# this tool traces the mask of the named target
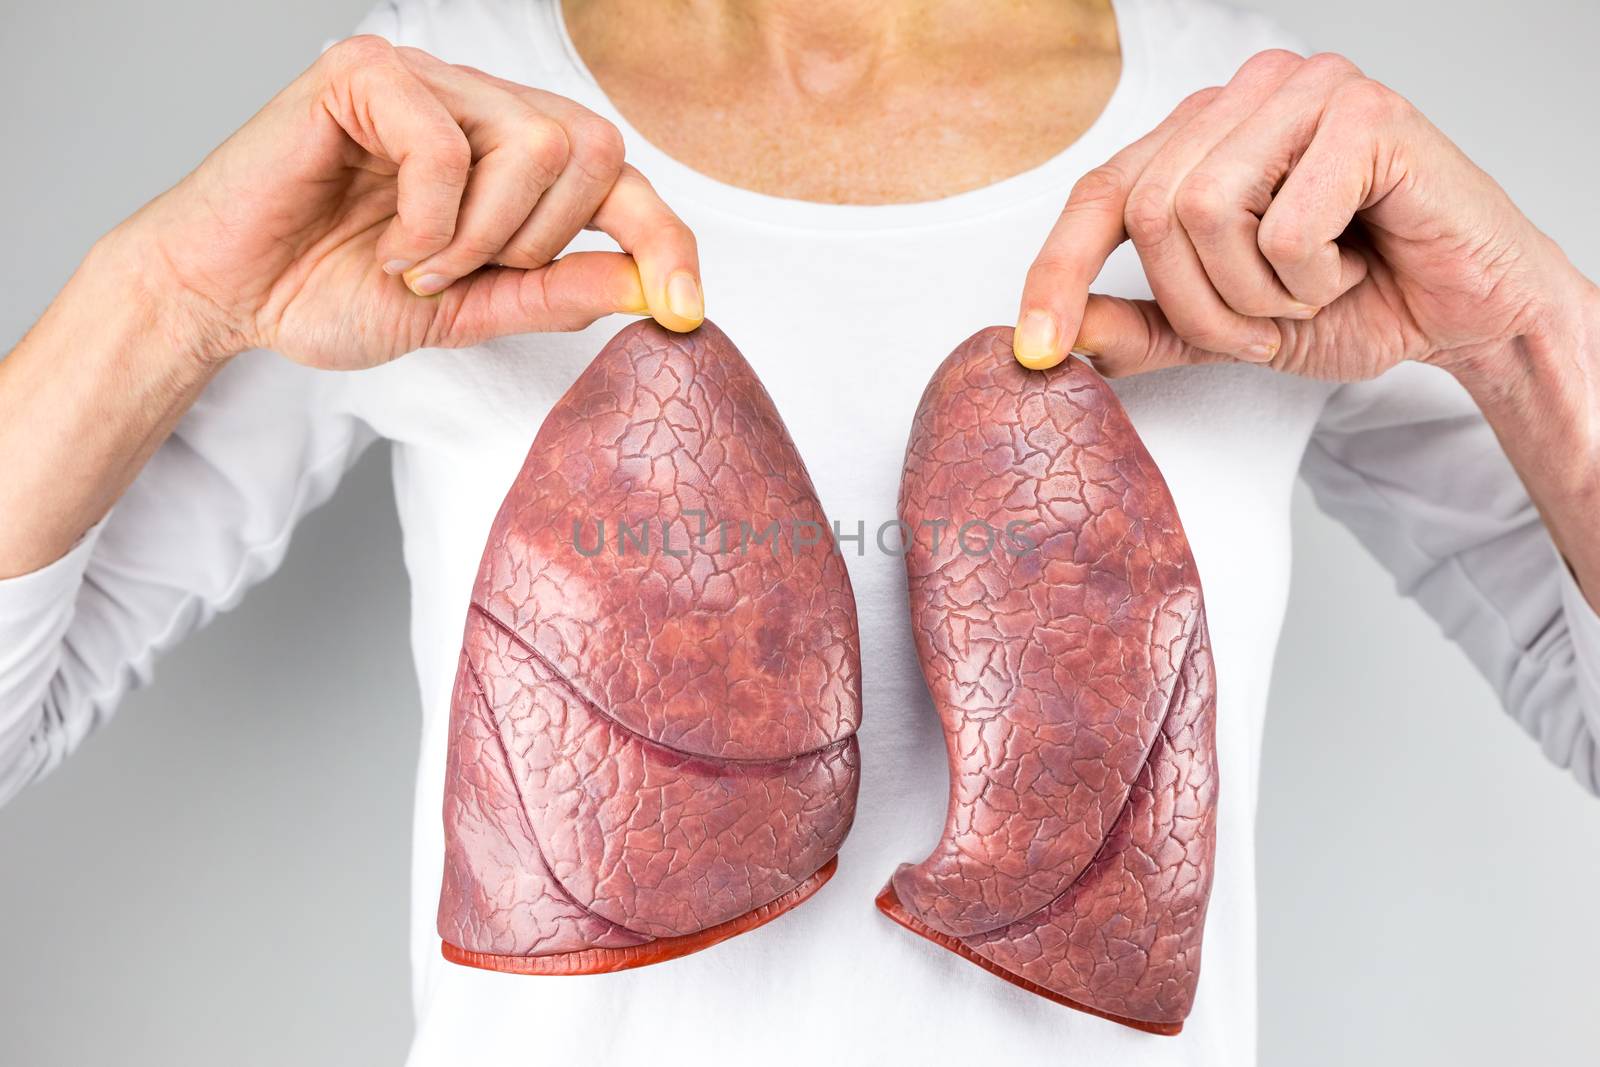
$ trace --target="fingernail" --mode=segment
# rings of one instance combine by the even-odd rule
[[[434,295],[451,285],[451,279],[445,275],[429,273],[413,279],[408,283],[413,292],[422,296]]]
[[[1047,368],[1060,360],[1057,350],[1059,329],[1054,315],[1042,309],[1029,310],[1022,316],[1014,337],[1014,353],[1019,362],[1028,367],[1036,369]]]
[[[673,314],[683,319],[698,323],[704,319],[704,304],[700,287],[692,274],[687,271],[677,271],[669,277],[666,294],[669,308]]]
[[[1254,344],[1243,350],[1242,355],[1245,359],[1255,362],[1266,362],[1271,360],[1277,351],[1277,346],[1268,344]]]
[[[392,275],[400,275],[410,268],[414,265],[414,261],[399,258],[387,261],[382,268],[386,274]]]
[[[1301,303],[1294,303],[1285,317],[1300,319],[1309,319],[1315,316],[1321,310],[1317,307],[1312,305]]]

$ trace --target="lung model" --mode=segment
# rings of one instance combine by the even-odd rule
[[[1077,359],[1044,373],[1024,369],[1012,358],[1010,330],[988,329],[967,340],[938,368],[923,396],[909,440],[901,489],[911,620],[924,677],[944,727],[952,790],[944,833],[930,856],[896,871],[877,903],[893,920],[1036,994],[1144,1031],[1178,1033],[1194,999],[1213,861],[1217,772],[1214,751],[1215,682],[1197,569],[1167,486],[1111,389]]]
[[[438,921],[445,957],[462,964],[527,974],[580,974],[619,970],[682,956],[760,925],[804,901],[829,878],[853,816],[859,772],[860,671],[855,608],[846,570],[803,464],[768,394],[736,347],[712,324],[681,336],[644,321],[627,327],[604,348],[545,419],[491,529],[471,599],[453,698],[444,811],[446,854]]]

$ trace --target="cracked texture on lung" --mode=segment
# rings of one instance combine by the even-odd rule
[[[855,610],[849,582],[808,475],[769,396],[735,346],[712,324],[679,336],[647,322],[630,325],[608,344],[547,416],[493,524],[474,589],[454,693],[445,800],[446,866],[438,924],[444,941],[471,952],[531,956],[648,945],[654,939],[693,935],[761,907],[807,880],[835,855],[852,821],[857,788],[860,673]]]
[[[949,749],[952,794],[944,833],[930,857],[897,870],[890,885],[901,907],[948,946],[1038,991],[1125,1022],[1175,1028],[1189,1013],[1198,977],[1203,923],[1211,881],[1215,826],[1214,679],[1199,578],[1173,502],[1158,470],[1108,385],[1076,359],[1044,374],[1023,369],[1011,355],[1010,330],[990,329],[973,336],[942,364],[925,391],[908,444],[899,507],[907,529],[918,530],[907,556],[911,618],[925,679],[940,715]],[[963,522],[981,522],[996,533],[992,550],[981,552],[983,537],[956,534]],[[926,520],[949,520],[938,545]]]

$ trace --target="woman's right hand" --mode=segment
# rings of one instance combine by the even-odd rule
[[[457,347],[512,333],[578,329],[611,312],[650,314],[669,329],[692,330],[704,316],[695,238],[640,174],[625,162],[621,136],[609,122],[571,101],[367,35],[336,44],[185,178],[120,227],[115,237],[139,260],[143,284],[168,306],[203,359],[216,362],[246,348],[267,347],[303,364],[344,370],[378,365],[419,347]],[[610,234],[623,251],[560,254],[584,227]]]

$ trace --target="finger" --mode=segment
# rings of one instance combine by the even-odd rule
[[[1261,219],[1268,213],[1280,184],[1296,169],[1324,117],[1330,97],[1340,84],[1361,78],[1359,70],[1342,57],[1321,55],[1308,59],[1276,92],[1210,152],[1190,174],[1179,194],[1180,217],[1216,289],[1230,305],[1245,313],[1267,317],[1308,319],[1339,294],[1327,285],[1291,289],[1261,250]]]
[[[404,271],[407,284],[421,296],[439,292],[458,279],[496,259],[568,164],[569,144],[564,128],[521,95],[504,90],[500,85],[413,49],[400,50],[409,67],[431,88],[461,126],[473,150],[475,161],[462,201],[455,232],[448,246]]]
[[[509,266],[534,267],[553,259],[590,223],[596,210],[620,175],[626,150],[620,133],[613,124],[567,98],[506,80],[472,67],[464,67],[469,73],[523,98],[559,123],[566,133],[570,149],[568,166],[539,200],[532,213],[502,251],[499,261]]]
[[[620,176],[625,157],[625,147],[620,133],[613,124],[572,102],[551,95],[548,113],[563,127],[570,147],[568,164],[503,249],[499,261],[509,266],[534,267],[556,258],[588,224]]]
[[[1265,211],[1277,182],[1287,173],[1298,146],[1270,143],[1276,151],[1258,152],[1263,145],[1241,141],[1240,131],[1258,125],[1257,116],[1279,104],[1290,86],[1301,80],[1308,61],[1290,52],[1268,52],[1257,56],[1239,72],[1241,78],[1256,64],[1251,90],[1241,101],[1243,114],[1217,137],[1191,146],[1200,157],[1186,160],[1187,172],[1176,177],[1175,215],[1209,282],[1225,305],[1238,314],[1253,318],[1308,317],[1316,311],[1295,300],[1282,285],[1256,247],[1255,236],[1260,214]]]
[[[1356,250],[1338,243],[1357,213],[1389,192],[1388,178],[1379,174],[1384,145],[1402,141],[1410,107],[1402,98],[1373,81],[1361,79],[1348,82],[1335,91],[1307,148],[1274,197],[1261,223],[1257,244],[1287,288],[1306,303],[1326,307],[1366,278],[1369,262]]]
[[[377,243],[379,261],[392,274],[448,245],[453,234],[473,155],[463,130],[436,96],[400,61],[393,46],[375,35],[351,38],[328,49],[319,61],[328,65],[330,76],[319,103],[357,145],[373,156],[397,166],[397,213]]]
[[[1122,377],[1175,366],[1233,361],[1230,356],[1201,348],[1186,342],[1172,326],[1158,303],[1148,300],[1130,300],[1093,294],[1088,299],[1074,352],[1084,356],[1106,377]]]
[[[537,269],[488,268],[454,284],[440,296],[428,344],[439,347],[461,347],[514,333],[580,330],[605,315],[617,313],[642,314],[647,310],[636,265],[630,256],[615,252],[576,252]]]
[[[697,248],[693,233],[666,205],[643,176],[630,165],[624,164],[617,180],[593,217],[593,226],[611,236],[623,250],[633,256],[650,314],[664,327],[684,333],[697,327],[705,316]]]
[[[1208,174],[1195,173],[1186,181],[1179,194],[1179,217],[1205,274],[1223,302],[1241,315],[1265,319],[1301,319],[1313,317],[1319,309],[1296,298],[1278,277],[1258,246],[1259,219],[1270,200],[1270,188],[1257,208],[1255,200],[1244,201],[1225,189]]]
[[[1025,366],[1037,369],[1052,367],[1064,358],[1080,326],[1089,287],[1102,269],[1107,258],[1128,237],[1123,224],[1127,197],[1140,173],[1172,134],[1215,95],[1216,90],[1205,90],[1188,98],[1156,128],[1083,176],[1076,184],[1026,278],[1013,346],[1015,357]]]
[[[456,231],[447,247],[403,272],[406,282],[418,295],[431,295],[492,261],[501,260],[501,252],[530,215],[547,186],[556,180],[551,171],[556,159],[565,153],[564,137],[556,130],[542,135],[531,122],[524,137],[511,139],[493,149],[474,166],[461,206]]]
[[[1277,327],[1270,319],[1254,317],[1226,301],[1207,272],[1180,214],[1180,192],[1191,172],[1209,152],[1265,101],[1305,62],[1301,57],[1283,50],[1259,53],[1245,64],[1215,99],[1170,139],[1144,172],[1128,201],[1126,227],[1143,264],[1153,294],[1171,325],[1190,345],[1257,361],[1269,360],[1281,342]]]
[[[1373,377],[1399,358],[1414,358],[1426,350],[1427,340],[1402,333],[1395,338],[1395,350],[1367,352],[1367,364],[1352,363],[1348,337],[1359,335],[1370,322],[1392,317],[1393,281],[1380,285],[1380,273],[1375,271],[1312,320],[1282,322],[1283,344],[1270,363],[1271,369],[1314,378],[1337,377],[1340,381]],[[1202,349],[1184,341],[1154,301],[1120,299],[1092,293],[1089,298],[1075,351],[1088,359],[1104,377],[1117,378],[1171,367],[1234,361],[1232,357]]]

